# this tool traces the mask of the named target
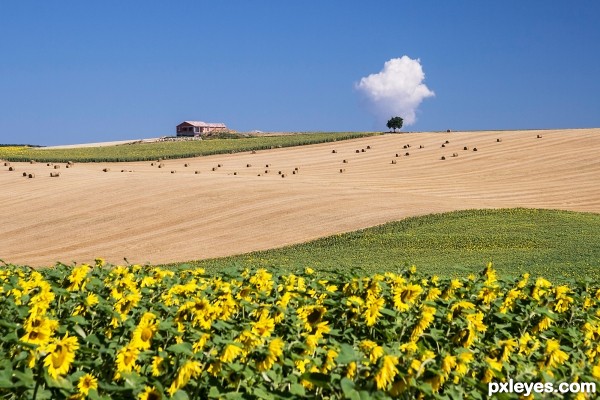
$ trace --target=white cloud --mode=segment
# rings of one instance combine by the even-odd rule
[[[399,116],[404,119],[404,125],[414,124],[416,120],[416,109],[425,98],[436,95],[423,83],[425,76],[419,59],[414,60],[405,55],[400,58],[391,59],[385,63],[382,71],[362,78],[356,87],[365,97],[369,103],[370,109],[381,123],[385,124],[390,117]]]

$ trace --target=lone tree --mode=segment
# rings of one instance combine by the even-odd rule
[[[387,122],[387,126],[389,129],[393,129],[394,132],[396,132],[396,129],[401,129],[403,124],[403,118],[396,116],[397,117],[393,117]]]

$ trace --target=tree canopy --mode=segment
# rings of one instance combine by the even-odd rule
[[[402,118],[398,116],[394,116],[396,117],[392,117],[387,123],[387,127],[390,129],[394,129],[393,130],[395,133],[396,129],[401,129],[403,125],[403,118]]]

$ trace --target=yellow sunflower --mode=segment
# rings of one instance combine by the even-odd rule
[[[56,339],[46,346],[45,351],[48,353],[44,360],[44,365],[48,368],[48,373],[52,378],[57,379],[58,377],[66,374],[75,358],[75,352],[79,347],[76,337],[69,337],[67,332],[62,339]]]

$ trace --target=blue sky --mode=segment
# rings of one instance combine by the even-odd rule
[[[356,87],[361,78],[381,71],[385,62],[404,55],[421,61],[427,87],[436,93],[421,103],[414,126],[405,127],[406,131],[583,127],[600,127],[600,1],[450,1],[241,1],[118,1],[86,2],[72,1],[0,1],[0,143],[65,144],[174,135],[174,125],[186,119],[222,122],[239,131],[353,131],[385,129],[369,111]]]

